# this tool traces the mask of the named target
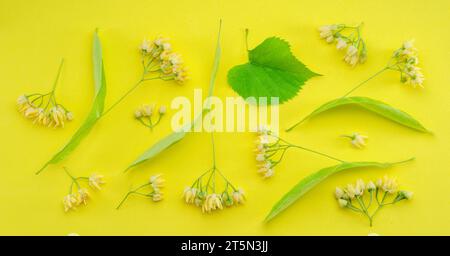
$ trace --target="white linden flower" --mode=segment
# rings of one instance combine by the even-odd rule
[[[267,169],[267,170],[264,174],[263,178],[269,178],[273,176],[274,174],[274,170],[272,169]]]
[[[149,41],[145,39],[144,39],[142,43],[139,48],[140,48],[140,50],[146,53],[148,53],[152,51],[152,49],[150,41]]]
[[[237,204],[241,204],[244,203],[244,194],[243,190],[239,188],[238,190],[233,192],[232,197],[233,197],[233,201]]]
[[[78,192],[78,199],[77,197],[78,204],[84,203],[82,204],[86,205],[87,203],[87,199],[88,201],[89,195],[88,190],[85,188],[80,188]]]
[[[398,185],[395,179],[391,178],[389,178],[386,176],[385,176],[382,187],[380,188],[384,189],[382,190],[390,194],[392,194],[396,192],[398,187]]]
[[[142,117],[142,114],[140,110],[136,110],[134,114],[135,118],[138,119]]]
[[[192,204],[196,198],[197,193],[197,189],[196,188],[186,187],[184,191],[183,197],[185,198],[185,202],[189,204]]]
[[[356,193],[355,187],[351,184],[348,184],[346,190],[346,192],[349,198],[352,199],[355,197]]]
[[[337,26],[335,25],[327,25],[319,27],[320,37],[328,40],[329,37],[333,38],[333,32],[336,30]]]
[[[25,104],[28,103],[28,98],[24,95],[20,95],[17,100],[17,104],[20,105],[20,106]]]
[[[96,189],[101,190],[101,185],[105,184],[104,180],[103,179],[104,176],[102,175],[92,174],[89,178],[88,182],[91,187]]]
[[[223,209],[223,208],[220,195],[214,194],[215,193],[207,195],[202,207],[202,211],[205,212],[211,212],[212,210]]]
[[[399,194],[401,194],[404,198],[408,200],[412,199],[413,195],[413,192],[409,191],[400,191]]]
[[[355,190],[355,194],[360,196],[363,195],[365,188],[365,184],[363,180],[362,179],[358,179],[356,182]]]
[[[63,203],[65,212],[69,211],[70,210],[75,208],[77,204],[77,197],[75,195],[71,194],[68,195],[63,198]]]
[[[367,186],[366,186],[368,191],[371,191],[376,189],[376,186],[373,181],[369,181],[367,184]]]
[[[383,180],[380,178],[378,178],[376,182],[376,186],[377,188],[381,188],[383,184]]]
[[[66,113],[66,118],[68,121],[72,121],[74,117],[72,111],[71,113],[70,111]]]
[[[345,49],[347,46],[347,44],[345,40],[341,38],[338,38],[337,41],[336,48],[339,50]]]
[[[149,182],[153,188],[154,190],[158,190],[164,186],[165,180],[160,177],[162,176],[161,174],[157,174],[150,177]]]
[[[267,161],[266,160],[265,154],[257,154],[256,159],[256,161],[261,162]]]
[[[147,105],[143,105],[141,109],[142,114],[147,117],[152,115],[153,111],[153,106]]]
[[[335,195],[336,199],[340,199],[344,197],[343,196],[345,195],[345,192],[341,189],[342,188],[336,187],[335,191]]]
[[[358,54],[358,50],[354,45],[350,45],[347,49],[346,55],[345,55],[344,59],[349,65],[354,66],[358,63],[359,58]]]
[[[269,136],[267,135],[262,135],[258,137],[258,142],[262,145],[268,145],[270,143]]]
[[[161,115],[165,114],[167,110],[166,111],[166,106],[160,106],[159,110],[159,114]]]
[[[162,192],[159,191],[155,191],[152,195],[152,200],[155,202],[161,201],[163,199],[163,195]]]
[[[362,147],[366,146],[366,144],[365,140],[369,138],[368,137],[355,132],[350,136],[349,136],[351,139],[351,143],[354,147],[358,148],[362,148]]]

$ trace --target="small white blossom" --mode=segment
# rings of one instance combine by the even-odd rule
[[[339,50],[345,49],[347,46],[347,44],[345,40],[341,38],[338,38],[337,41],[336,48]]]
[[[400,191],[399,194],[401,194],[404,198],[408,200],[412,199],[413,195],[413,192],[407,191]]]
[[[342,188],[336,187],[335,191],[335,195],[336,199],[340,199],[344,197],[343,196],[345,195],[345,192],[341,189]]]
[[[103,179],[104,176],[102,175],[92,174],[88,179],[89,186],[96,189],[101,190],[101,185],[105,184],[105,183]]]

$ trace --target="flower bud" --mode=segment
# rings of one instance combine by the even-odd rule
[[[348,205],[348,201],[343,199],[339,199],[338,202],[339,206],[343,208],[344,208]]]

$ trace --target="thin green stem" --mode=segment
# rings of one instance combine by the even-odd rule
[[[294,145],[289,145],[292,147],[302,149],[306,151],[320,155],[330,159],[335,160],[342,163],[343,163],[347,162],[343,160],[337,158],[324,153],[319,152],[311,149],[300,146]]]
[[[141,79],[121,97],[114,103],[105,111],[103,113],[101,116],[102,117],[106,115],[108,113],[117,105],[123,100],[132,92],[143,82],[143,79]]]
[[[374,74],[367,79],[360,83],[356,86],[353,88],[348,92],[341,97],[341,98],[345,98],[346,97],[353,92],[362,86],[369,81],[374,78],[388,69],[387,65],[386,67],[385,67]]]
[[[126,195],[121,201],[119,204],[116,208],[116,210],[120,210],[119,209],[128,198],[132,193],[132,191],[129,191]]]
[[[55,90],[60,76],[64,62],[64,58],[62,58],[58,69],[57,75],[54,82],[52,89],[51,93],[52,91],[52,95],[53,94]]]
[[[215,149],[214,136],[212,131],[211,133],[211,139],[212,147],[213,163],[213,169],[216,169],[216,158]]]
[[[245,38],[246,48],[247,52],[249,52],[248,39],[249,34],[249,30],[247,27],[245,30]]]
[[[151,184],[149,183],[145,183],[147,184],[144,184],[135,189],[128,192],[116,208],[117,211],[128,198],[131,194],[143,194],[136,191],[138,191],[143,188]]]

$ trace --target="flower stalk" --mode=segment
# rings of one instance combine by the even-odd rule
[[[127,192],[127,193],[124,197],[120,202],[116,208],[118,211],[121,207],[129,197],[131,195],[137,195],[149,198],[154,202],[158,202],[162,200],[163,198],[163,194],[161,190],[164,186],[165,180],[163,179],[161,174],[159,174],[151,176],[148,182],[138,187]],[[141,192],[145,189],[147,189],[147,192]],[[149,192],[148,188],[150,188]]]
[[[344,163],[345,161],[335,157],[312,149],[297,145],[291,143],[281,138],[274,134],[269,129],[265,127],[260,127],[258,134],[258,138],[256,142],[256,150],[255,148],[258,171],[264,178],[270,178],[275,174],[274,167],[276,167],[283,159],[287,150],[291,149],[291,148],[304,150],[338,162]]]

